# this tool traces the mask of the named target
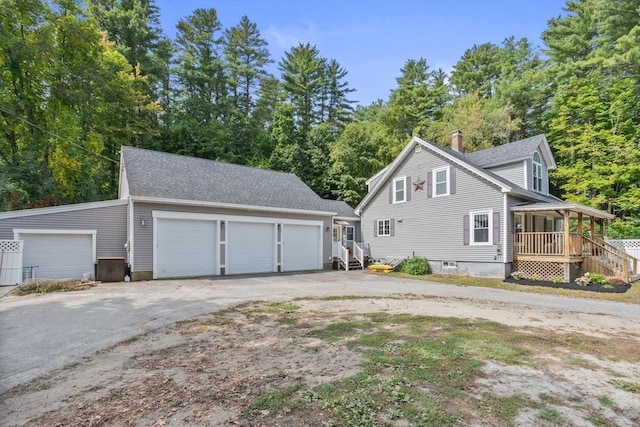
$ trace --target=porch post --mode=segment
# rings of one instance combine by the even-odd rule
[[[578,227],[577,232],[581,237],[583,234],[583,216],[582,212],[578,212]]]
[[[604,219],[601,219],[598,221],[599,225],[599,235],[604,241]]]
[[[592,215],[590,218],[590,238],[593,239],[595,238],[595,219]]]
[[[569,222],[570,218],[570,212],[568,209],[564,209],[564,227],[563,252],[565,258],[569,258],[570,254],[570,226]]]

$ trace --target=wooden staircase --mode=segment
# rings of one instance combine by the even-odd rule
[[[583,236],[583,253],[584,259],[582,269],[585,271],[604,274],[604,275],[617,277],[627,283],[631,283],[640,280],[639,260],[616,247],[600,239],[594,239]]]

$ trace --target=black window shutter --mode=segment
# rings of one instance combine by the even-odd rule
[[[450,184],[449,182],[450,190],[450,194],[455,194],[456,192],[456,168],[454,167],[450,167],[449,172],[449,176]]]
[[[469,235],[470,237],[470,233],[469,226],[470,226],[469,221],[469,215],[464,215],[463,218],[463,244],[465,245],[469,245],[470,240]]]
[[[406,177],[405,189],[406,197],[406,201],[410,201],[411,199],[411,177],[409,176]]]
[[[394,236],[395,232],[395,221],[394,219],[390,219],[389,222],[389,232],[390,236]]]
[[[427,173],[427,197],[430,198],[431,198],[433,193],[432,189],[433,183],[432,184],[433,179],[433,175],[431,171]]]
[[[394,199],[393,196],[394,188],[394,182],[392,179],[389,184],[389,203],[392,204]]]
[[[373,223],[374,228],[373,235],[375,237],[379,236],[378,235],[378,221],[376,220],[374,220]]]
[[[493,243],[496,244],[501,241],[500,236],[500,212],[493,212]]]

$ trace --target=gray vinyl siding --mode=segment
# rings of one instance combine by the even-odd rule
[[[489,210],[500,213],[501,229],[505,216],[503,211],[504,195],[498,187],[459,167],[456,168],[456,193],[446,196],[427,198],[427,184],[423,190],[414,191],[414,187],[410,186],[411,198],[408,202],[396,204],[389,203],[388,182],[392,182],[394,177],[409,176],[414,183],[418,178],[427,181],[427,173],[438,167],[446,166],[449,162],[428,150],[424,149],[418,153],[412,152],[364,209],[362,215],[362,227],[365,244],[369,247],[372,258],[421,256],[431,260],[469,261],[478,262],[502,263],[502,256],[496,260],[497,248],[496,244],[486,246],[464,245],[463,217],[472,211]],[[374,237],[374,222],[381,219],[394,219],[395,228],[393,237]]]
[[[549,193],[548,168],[544,156],[538,151],[540,155],[542,167],[542,193],[548,195]],[[533,155],[526,160],[527,164],[527,184],[526,189],[533,191]]]
[[[238,210],[192,206],[155,203],[134,202],[134,219],[133,223],[134,233],[134,261],[133,272],[153,271],[153,231],[152,210],[164,211],[228,215],[278,218],[323,221],[323,263],[331,263],[332,253],[332,243],[331,230],[332,220],[330,216],[321,216],[286,214],[274,212],[260,212],[245,210]],[[141,216],[145,218],[146,225],[142,226],[140,220]]]
[[[46,207],[40,214],[0,219],[0,239],[12,240],[14,236],[13,229],[20,229],[92,230],[96,230],[96,257],[126,257],[125,243],[127,242],[127,203],[114,206],[90,207],[91,208],[59,212],[47,212]]]
[[[525,161],[520,161],[516,162],[489,168],[487,169],[496,174],[522,187],[525,187]]]

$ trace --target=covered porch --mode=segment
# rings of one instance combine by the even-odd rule
[[[554,204],[546,203],[537,203],[512,207],[513,233],[513,263],[512,270],[536,277],[542,280],[553,280],[558,277],[569,283],[587,272],[600,273],[610,277],[615,277],[628,283],[638,271],[638,260],[606,242],[604,234],[604,226],[606,221],[614,219],[613,215],[582,205],[559,202]]]

